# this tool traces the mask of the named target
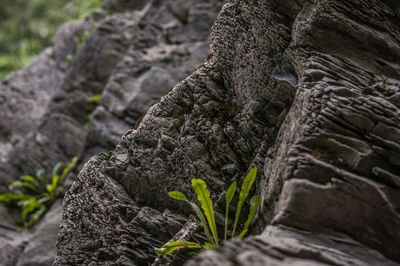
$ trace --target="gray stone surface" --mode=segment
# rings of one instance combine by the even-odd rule
[[[105,87],[100,105],[94,110],[90,123],[85,145],[80,154],[81,161],[85,162],[93,155],[114,149],[124,132],[133,127],[136,123],[159,98],[173,88],[174,85],[192,73],[205,59],[208,53],[210,28],[222,4],[217,1],[174,1],[155,2],[144,9],[142,18],[138,22],[139,27],[136,29],[129,49],[117,65]],[[186,17],[183,23],[179,12],[184,13]],[[172,40],[179,37],[181,40]],[[139,1],[133,1],[133,5]]]
[[[100,20],[87,40],[77,51],[65,76],[60,88],[54,96],[48,106],[45,113],[34,130],[9,153],[10,163],[20,174],[41,168],[50,169],[59,161],[68,161],[79,153],[84,144],[86,133],[83,127],[87,121],[87,117],[97,105],[88,101],[88,97],[101,93],[107,80],[111,74],[115,66],[129,46],[129,42],[136,24],[137,14],[113,14]]]
[[[141,208],[132,200],[119,183],[103,174],[99,171],[102,167],[100,162],[105,159],[101,157],[94,157],[87,162],[81,173],[90,171],[92,175],[84,176],[80,175],[74,183],[65,199],[65,206],[82,206],[82,208],[74,209],[63,214],[63,221],[69,221],[62,224],[57,246],[58,248],[57,258],[55,262],[56,265],[89,265],[90,263],[126,265],[134,265],[141,264],[146,265],[148,261],[154,260],[156,256],[152,248],[160,245],[165,241],[169,240],[180,228],[183,224],[185,219],[167,211],[162,213],[150,208],[145,207]],[[85,223],[80,222],[84,219]]]
[[[15,222],[18,218],[19,214],[15,211],[6,208],[0,205],[0,265],[3,266],[15,265],[18,260],[19,255],[23,252],[23,247],[26,243],[24,242],[26,235],[25,233],[21,231],[18,227],[14,225]]]
[[[0,164],[5,165],[0,168],[6,168],[7,156],[13,148],[21,142],[38,125],[40,119],[44,114],[51,97],[55,94],[56,90],[61,84],[64,72],[57,69],[55,61],[51,58],[53,50],[50,47],[35,59],[28,67],[9,76],[0,82]],[[4,186],[12,179],[7,175],[8,171],[3,175],[0,169],[0,191],[4,191]]]
[[[20,213],[14,210],[6,209],[4,207],[0,207],[0,266],[11,266],[15,265],[26,266],[44,266],[53,264],[56,254],[56,248],[57,234],[62,216],[62,200],[57,200],[50,208],[39,224],[30,230],[25,230],[15,225],[16,221],[20,221]]]
[[[25,240],[27,244],[24,246],[23,251],[20,255],[18,261],[15,265],[22,266],[27,266],[52,265],[55,259],[56,252],[56,248],[57,234],[54,233],[58,231],[62,216],[62,200],[59,200],[54,203],[50,209],[43,218],[42,222],[34,228],[29,237]]]
[[[302,264],[301,259],[310,259],[316,262],[340,265],[392,265],[400,262],[399,207],[400,192],[397,183],[399,179],[398,145],[399,107],[392,102],[399,88],[398,64],[396,60],[398,56],[399,40],[396,34],[399,20],[388,6],[379,1],[319,1],[315,3],[305,2],[301,10],[293,3],[281,6],[271,5],[272,10],[282,10],[293,22],[290,44],[284,54],[294,65],[299,81],[295,100],[281,128],[275,144],[268,152],[265,160],[263,177],[261,181],[261,193],[264,203],[258,215],[258,227],[266,226],[266,233],[257,238],[263,241],[251,256],[254,260],[279,265],[286,265],[286,258],[277,258],[267,248],[278,241],[273,234],[277,226],[284,226],[281,230],[287,234],[295,229],[311,237],[304,241],[301,236],[292,235],[281,251],[296,261],[290,263]],[[235,263],[240,257],[240,265],[255,265],[242,259],[248,255],[246,248],[238,248],[236,254],[229,258],[204,254],[197,260],[198,264],[213,265],[206,260],[214,258],[214,264],[220,265],[225,260]],[[293,248],[292,241],[304,242],[303,246],[311,246],[315,255],[303,253],[304,248]],[[324,251],[345,253],[326,261]],[[231,251],[234,247],[226,247],[222,253]],[[250,246],[257,244],[255,239],[249,240]],[[347,10],[358,11],[353,14]],[[238,6],[234,4],[230,10]]]
[[[350,238],[343,237],[339,238],[315,234],[279,225],[279,226],[269,225],[261,235],[248,238],[242,241],[231,241],[227,243],[220,249],[216,252],[205,251],[199,256],[186,263],[187,266],[242,265],[256,266],[271,265],[374,265],[398,265],[398,264],[386,258],[376,251],[368,248]]]
[[[90,156],[114,148],[123,133],[134,125],[153,103],[202,63],[208,54],[210,28],[223,3],[219,1],[193,1],[189,3],[172,1],[104,1],[106,12],[95,12],[83,21],[67,23],[58,30],[51,46],[25,69],[11,75],[1,83],[0,98],[0,132],[0,192],[4,192],[11,181],[22,174],[35,174],[36,170],[44,168],[48,173],[58,161],[68,161],[74,156],[81,154],[80,161],[85,163]],[[0,227],[0,265],[52,265],[55,255],[55,241],[62,209],[56,207],[36,226],[34,231],[27,232],[13,225],[19,218],[19,213],[11,214],[3,208],[0,213],[4,223]],[[159,212],[151,208],[137,208],[137,215],[127,230],[142,230],[143,238],[149,242],[146,248],[138,247],[138,261],[146,261],[148,256],[143,254],[151,252],[154,260],[153,246],[158,246],[172,237],[187,220],[168,211]],[[122,251],[119,261],[133,263],[130,252]],[[89,96],[104,94],[100,104],[88,101]],[[103,250],[100,256],[114,253],[111,247],[109,251]],[[129,246],[132,239],[128,234],[125,242]],[[85,124],[89,124],[89,131],[85,130]],[[158,234],[162,234],[162,238],[156,241]],[[137,204],[131,201],[126,206]],[[182,263],[189,258],[180,259]],[[128,220],[133,216],[128,213]],[[103,204],[99,199],[97,205]]]
[[[103,8],[116,12],[123,12],[129,10],[131,10],[142,9],[148,1],[144,0],[104,0],[103,3]]]
[[[96,13],[84,21],[63,26],[53,39],[53,44],[27,68],[8,77],[0,84],[0,192],[13,177],[42,168],[49,170],[58,161],[66,161],[79,153],[81,171],[65,197],[62,221],[58,238],[56,265],[223,265],[398,265],[400,261],[400,64],[399,3],[389,0],[347,0],[289,1],[267,0],[254,1],[232,0],[225,4],[210,32],[210,28],[224,1],[213,0],[162,0],[144,1],[104,0],[107,13]],[[186,205],[167,197],[167,191],[178,190],[195,199],[189,182],[193,178],[204,178],[214,199],[218,225],[222,226],[225,202],[223,195],[229,184],[236,180],[240,184],[248,170],[255,166],[259,171],[252,193],[261,195],[262,203],[251,229],[252,236],[242,241],[227,241],[215,252],[203,252],[192,260],[184,250],[165,257],[156,257],[153,249],[171,240],[202,240],[201,229],[186,217],[191,213]],[[50,265],[54,257],[54,242],[60,216],[60,204],[55,206],[33,232],[22,232],[12,224],[15,216],[0,208],[0,265]],[[74,36],[83,36],[87,30],[91,35],[83,44],[74,43]],[[88,102],[88,96],[103,94],[100,103]]]
[[[59,241],[56,265],[72,263],[97,264],[160,265],[152,250],[170,237],[162,232],[168,231],[172,239],[191,239],[197,228],[184,227],[179,231],[174,220],[154,219],[166,210],[186,214],[190,213],[186,207],[167,197],[167,191],[178,190],[193,198],[190,186],[190,178],[204,178],[215,197],[217,213],[223,213],[221,194],[233,180],[241,181],[248,169],[256,165],[260,169],[253,193],[261,193],[262,203],[251,232],[259,235],[240,242],[227,242],[216,252],[204,252],[186,265],[395,265],[400,262],[399,165],[399,108],[397,98],[400,82],[398,61],[400,48],[398,29],[400,23],[393,3],[361,0],[281,1],[234,1],[225,5],[213,27],[211,48],[207,61],[153,105],[138,125],[124,134],[121,141],[111,153],[92,158],[81,171],[78,179],[67,195]],[[171,29],[167,40],[174,44],[193,39],[191,35],[178,35],[179,30]],[[165,260],[161,265],[180,265],[184,255]],[[149,47],[156,40],[144,37],[134,48]],[[184,24],[186,13],[175,6],[174,12]],[[105,95],[103,103],[112,103],[114,95]],[[126,219],[127,207],[137,210]],[[116,104],[112,112],[118,113],[120,104]],[[123,103],[128,97],[122,95],[119,101]],[[153,215],[139,215],[143,210]],[[110,110],[103,106],[105,114]],[[162,231],[151,231],[155,227]]]
[[[48,107],[56,95],[60,90],[66,74],[69,70],[69,64],[66,56],[73,57],[78,49],[77,45],[73,40],[75,36],[86,30],[90,30],[90,23],[87,21],[66,24],[59,29],[53,38],[53,45],[47,49],[35,59],[24,69],[10,75],[0,82],[0,193],[6,189],[9,182],[19,175],[28,173],[32,174],[40,168],[51,168],[45,162],[51,160],[48,152],[49,148],[43,147],[46,140],[45,134],[37,134],[38,128],[46,127],[47,120],[47,116],[49,112]],[[28,162],[23,159],[26,153],[31,153],[36,154],[43,153],[48,154],[47,158],[43,161],[38,158]],[[64,123],[58,121],[56,127],[53,123],[54,132],[58,133],[56,129],[62,127]],[[32,149],[35,145],[39,146],[34,152]],[[24,167],[24,165],[30,166],[34,165],[34,168]],[[69,121],[64,121],[67,126]]]

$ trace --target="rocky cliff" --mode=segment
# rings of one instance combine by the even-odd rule
[[[134,125],[146,112],[150,106],[177,83],[192,73],[207,58],[210,42],[210,29],[223,4],[221,1],[112,1],[104,1],[104,11],[94,13],[83,21],[69,23],[61,27],[53,38],[53,44],[40,55],[26,68],[11,75],[0,83],[0,192],[5,192],[10,181],[23,174],[34,174],[39,169],[50,171],[58,161],[68,162],[73,156],[79,155],[80,167],[93,155],[114,149],[122,134]],[[1,207],[0,208],[0,265],[51,265],[55,259],[56,251],[55,247],[62,213],[61,202],[57,202],[43,220],[30,231],[23,231],[14,225],[20,214]],[[92,96],[98,99],[101,95],[101,100],[91,101]]]
[[[191,230],[188,224],[179,226],[179,219],[170,212],[187,213],[186,209],[167,197],[167,191],[178,190],[190,195],[190,178],[204,177],[215,195],[221,195],[232,180],[240,180],[250,167],[255,166],[263,170],[257,178],[257,192],[261,194],[263,202],[252,230],[260,236],[224,245],[218,252],[207,252],[192,260],[188,265],[260,265],[293,263],[298,264],[393,264],[400,262],[399,165],[399,95],[398,68],[399,44],[397,7],[388,2],[374,1],[232,1],[225,5],[213,27],[210,54],[206,62],[150,109],[137,128],[127,131],[112,154],[91,158],[67,195],[59,242],[57,263],[108,263],[149,264],[156,258],[152,249],[173,237]],[[180,264],[180,256],[160,263]],[[216,205],[223,205],[222,197],[216,196]]]
[[[400,258],[400,5],[394,0],[344,0],[292,1],[260,0],[254,1],[234,0],[226,2],[208,0],[186,1],[105,1],[105,6],[114,12],[95,15],[83,22],[64,26],[54,38],[55,44],[25,70],[3,81],[4,113],[0,134],[2,149],[0,180],[7,180],[2,174],[18,174],[42,167],[50,167],[58,160],[65,160],[79,153],[82,169],[65,196],[55,265],[374,265],[399,265]],[[225,204],[224,195],[230,183],[237,181],[240,185],[247,171],[255,166],[259,169],[253,194],[261,195],[262,204],[251,227],[251,236],[241,241],[227,241],[216,251],[207,251],[191,259],[185,252],[157,258],[153,249],[172,239],[190,240],[200,232],[198,226],[189,219],[190,209],[167,196],[167,191],[180,190],[192,199],[191,178],[202,178],[208,183],[215,204],[217,224],[222,225]],[[73,36],[90,31],[90,38],[81,46],[71,43]],[[87,101],[89,96],[103,94],[100,104]],[[30,89],[21,82],[30,78],[35,81]],[[208,41],[209,30],[219,11],[211,32],[211,46]],[[19,103],[32,112],[26,116]],[[83,130],[90,114],[89,131]],[[21,116],[21,120],[14,122],[13,115]],[[64,58],[73,54],[72,63]]]

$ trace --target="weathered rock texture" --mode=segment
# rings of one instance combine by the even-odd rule
[[[156,1],[143,7],[140,1],[128,2],[137,8],[143,8],[141,17],[137,22],[129,48],[116,66],[104,89],[102,100],[97,108],[93,112],[84,148],[81,152],[81,161],[86,162],[88,158],[100,152],[112,150],[119,142],[122,134],[134,126],[139,119],[144,115],[152,104],[168,91],[172,89],[175,84],[186,77],[203,62],[208,53],[210,28],[222,4],[217,1]],[[127,8],[124,4],[117,1],[105,1],[105,7],[113,3],[121,8]]]
[[[76,127],[67,116],[63,116],[49,110],[49,106],[56,101],[56,96],[62,89],[67,73],[71,71],[70,63],[68,58],[75,56],[79,49],[78,45],[74,41],[74,37],[82,35],[86,31],[91,31],[93,27],[89,20],[69,23],[60,28],[53,38],[53,45],[48,48],[31,63],[28,67],[9,76],[0,83],[0,193],[6,192],[9,183],[22,174],[29,174],[34,175],[37,170],[46,169],[48,173],[56,162],[68,160],[78,153],[75,146],[84,141],[84,132]],[[36,230],[26,231],[15,225],[22,215],[15,210],[6,209],[1,206],[0,233],[0,265],[51,265],[55,257],[55,242],[62,214],[62,204],[60,201],[50,210]],[[95,22],[95,16],[91,19]]]
[[[64,85],[66,76],[71,69],[68,57],[74,57],[80,47],[73,41],[74,37],[82,35],[84,31],[90,31],[92,27],[89,21],[77,23],[69,23],[60,28],[53,38],[53,45],[47,49],[31,63],[28,67],[9,76],[1,82],[0,87],[0,186],[0,193],[5,190],[10,180],[22,174],[32,173],[41,168],[51,169],[57,161],[66,161],[72,158],[74,151],[66,152],[72,150],[78,140],[68,143],[61,137],[66,137],[68,133],[73,134],[72,139],[83,139],[81,130],[73,130],[69,119],[49,110],[49,105],[57,101],[56,96]],[[54,144],[56,136],[60,137],[59,142],[64,141],[64,145],[49,145]],[[59,136],[63,134],[65,129],[65,136]]]
[[[86,162],[92,155],[111,150],[117,145],[123,133],[134,126],[137,120],[145,114],[149,107],[178,82],[192,73],[206,58],[209,50],[211,26],[222,6],[222,1],[207,0],[197,1],[167,0],[159,1],[107,1],[103,3],[107,11],[94,13],[84,21],[68,23],[60,28],[53,39],[53,44],[25,69],[11,75],[0,83],[0,193],[5,192],[10,181],[23,174],[34,174],[39,169],[45,169],[48,173],[58,161],[67,161],[79,154],[81,162]],[[34,231],[26,232],[14,225],[19,213],[9,214],[6,209],[0,209],[0,265],[51,265],[55,257],[55,246],[62,209],[54,207],[49,216],[36,226]],[[143,231],[143,236],[151,242],[146,253],[152,253],[153,246],[158,246],[172,237],[186,222],[185,217],[166,211],[161,213],[149,208],[136,208],[127,195],[127,217],[137,216],[137,222],[141,224],[147,223],[148,231]],[[89,97],[103,94],[101,102],[90,102]],[[119,202],[124,192],[121,187],[117,196]],[[126,244],[133,240],[128,234]],[[117,205],[116,214],[123,207]],[[148,218],[155,219],[152,225]],[[143,262],[148,258],[144,255]],[[138,226],[132,226],[133,231]]]
[[[61,228],[58,238],[56,265],[228,265],[399,265],[400,258],[400,3],[390,0],[232,0],[225,4],[213,27],[209,46],[210,27],[224,2],[216,0],[104,0],[108,13],[93,13],[86,21],[64,25],[54,37],[52,46],[45,51],[27,68],[10,76],[0,84],[0,192],[4,191],[11,178],[43,168],[49,171],[57,161],[66,161],[79,153],[82,169],[65,198]],[[262,205],[252,226],[252,236],[242,241],[227,241],[215,252],[204,252],[192,259],[183,251],[161,258],[156,257],[153,249],[170,240],[201,238],[201,229],[187,218],[191,211],[186,206],[167,197],[167,191],[178,190],[195,199],[189,182],[193,178],[205,178],[213,196],[219,225],[223,224],[224,192],[234,179],[240,183],[246,173],[255,165],[259,170],[253,193],[262,195]],[[9,213],[0,208],[0,265],[50,265],[54,258],[55,235],[60,219],[62,204],[58,202],[33,232],[21,232],[12,224],[18,213]],[[100,103],[88,101],[89,96],[103,94]]]
[[[191,197],[190,179],[200,177],[206,180],[215,198],[217,210],[223,214],[223,192],[233,180],[241,180],[248,169],[256,165],[259,171],[254,192],[262,195],[262,204],[252,231],[261,234],[239,242],[228,242],[216,252],[206,252],[190,261],[186,265],[369,265],[394,265],[400,262],[400,77],[399,73],[400,41],[398,4],[392,1],[362,0],[279,1],[275,0],[244,1],[234,0],[225,5],[213,27],[211,50],[206,62],[152,106],[138,126],[126,132],[117,147],[110,154],[93,157],[84,167],[66,197],[62,224],[58,242],[58,254],[55,264],[181,265],[185,257],[180,255],[156,260],[153,248],[175,237],[187,239],[196,231],[193,226],[183,225],[182,218],[173,213],[190,214],[185,206],[167,197],[167,191],[178,190]],[[137,120],[138,115],[130,109],[130,103],[143,99],[130,78],[140,76],[135,82],[171,83],[174,79],[158,68],[139,69],[128,60],[148,60],[146,55],[139,55],[136,49],[130,49],[126,70],[121,63],[107,87],[102,105],[96,110],[99,114]],[[213,2],[197,1],[188,4],[194,11],[182,11],[183,4],[171,10],[184,25],[187,21],[185,14],[212,7]],[[166,40],[176,45],[192,35],[179,35],[172,27]],[[128,96],[115,94],[112,88],[126,85],[136,92]],[[152,39],[138,40],[137,45],[147,44],[152,43]]]
[[[62,216],[62,200],[57,200],[43,218],[40,224],[33,229],[28,231],[26,231],[14,225],[15,222],[21,214],[13,210],[8,210],[0,206],[0,265],[10,266],[13,265],[25,266],[50,265],[54,262],[56,251],[55,243],[57,239],[57,234]]]

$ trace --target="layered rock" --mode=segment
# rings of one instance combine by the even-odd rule
[[[85,145],[81,152],[81,161],[85,162],[92,156],[101,152],[114,149],[120,140],[121,135],[135,125],[155,102],[163,95],[172,89],[174,85],[186,77],[203,62],[208,53],[210,28],[222,4],[217,1],[171,1],[155,2],[144,7],[139,2],[130,3],[137,8],[143,8],[143,15],[137,22],[137,27],[133,33],[134,36],[127,51],[116,66],[104,89],[102,100],[92,115],[86,140]],[[119,4],[119,8],[127,8],[124,4],[117,1],[106,1],[105,6],[111,6]]]
[[[62,127],[68,127],[68,121],[49,122],[49,112],[48,108],[62,88],[67,73],[71,71],[70,62],[80,48],[74,40],[75,36],[81,36],[86,31],[92,31],[91,22],[87,20],[82,22],[74,22],[68,23],[60,28],[53,38],[53,45],[48,48],[24,69],[10,75],[1,82],[0,97],[1,101],[0,120],[0,149],[0,192],[6,190],[8,183],[21,174],[33,173],[40,168],[50,169],[59,160],[69,160],[71,155],[63,156],[64,149],[56,146],[46,146],[47,140],[60,132]],[[82,134],[77,132],[76,138]]]
[[[62,216],[62,200],[57,200],[50,208],[41,221],[42,222],[33,229],[28,231],[16,226],[15,222],[20,214],[15,210],[10,210],[0,206],[0,265],[5,266],[17,265],[21,266],[40,265],[50,265],[54,262],[56,251],[55,243],[57,239],[57,234]]]
[[[219,213],[223,213],[223,192],[233,180],[241,180],[250,167],[257,166],[259,171],[254,192],[262,195],[262,204],[253,227],[253,233],[263,233],[240,242],[227,242],[216,252],[205,252],[186,264],[191,265],[316,265],[323,264],[346,265],[394,265],[400,262],[399,165],[400,143],[399,112],[399,19],[394,2],[357,0],[285,1],[266,0],[262,1],[231,1],[225,5],[213,28],[211,50],[206,62],[152,106],[138,126],[126,132],[117,147],[110,154],[94,157],[85,166],[66,197],[63,220],[59,237],[57,264],[77,264],[182,265],[182,256],[178,255],[160,263],[152,250],[169,239],[189,238],[196,232],[195,227],[185,226],[176,215],[169,216],[167,210],[177,213],[190,214],[188,209],[167,197],[167,191],[178,190],[191,197],[190,178],[204,178],[211,189]],[[104,102],[112,101],[112,95],[105,95]]]
[[[28,67],[4,80],[0,87],[0,192],[4,191],[11,178],[43,168],[49,170],[57,161],[66,161],[79,153],[82,170],[65,198],[56,265],[183,265],[396,265],[400,263],[400,146],[399,3],[390,0],[250,1],[233,0],[225,4],[213,27],[209,52],[209,30],[223,2],[214,0],[168,0],[140,1],[104,0],[108,13],[96,13],[83,22],[67,24],[57,32],[53,44]],[[199,227],[186,218],[191,212],[186,206],[167,197],[167,191],[178,190],[195,199],[189,182],[193,178],[204,178],[214,198],[218,226],[223,224],[224,192],[232,181],[240,183],[247,171],[255,165],[259,170],[253,194],[261,194],[262,203],[252,227],[252,236],[242,241],[227,241],[215,252],[204,252],[191,260],[185,251],[157,258],[153,249],[168,241],[201,239]],[[61,210],[59,201],[33,232],[20,232],[13,224],[14,215],[0,208],[0,265],[49,265],[54,257],[54,244],[45,244],[47,235],[55,241]],[[103,96],[99,103],[89,101],[89,97],[99,95]]]
[[[270,0],[270,10],[280,11],[293,20],[291,42],[285,53],[294,66],[299,82],[294,103],[282,126],[274,147],[268,151],[264,166],[264,175],[261,181],[261,193],[264,203],[259,213],[258,226],[268,225],[262,235],[240,243],[233,243],[220,250],[220,254],[204,254],[188,265],[229,265],[234,262],[243,265],[329,264],[336,265],[394,265],[400,262],[400,237],[398,228],[400,223],[399,205],[400,193],[398,184],[400,177],[398,156],[399,126],[399,105],[396,99],[399,92],[399,76],[398,72],[399,40],[397,30],[400,21],[389,2],[371,1],[321,1],[313,3],[307,2],[296,12],[291,13],[296,7],[294,3],[278,7]],[[246,6],[245,10],[251,8],[251,4]]]
[[[94,13],[84,21],[68,23],[59,29],[53,40],[53,44],[25,69],[11,75],[1,83],[0,101],[4,103],[0,108],[0,192],[4,192],[11,181],[22,174],[34,174],[39,169],[45,169],[48,173],[58,161],[69,161],[72,157],[80,154],[80,161],[85,162],[91,156],[114,148],[123,133],[134,125],[153,103],[203,62],[208,53],[210,28],[222,5],[222,1],[166,1],[146,1],[140,2],[104,1],[105,11]],[[11,214],[4,207],[0,211],[0,240],[1,246],[0,265],[51,265],[55,256],[55,241],[61,216],[61,208],[53,207],[50,220],[48,215],[31,231],[24,231],[13,224],[20,218],[18,213]],[[180,216],[169,212],[157,213],[151,209],[140,209],[141,220],[146,221],[154,216],[154,231],[144,236],[153,243],[152,234],[159,234],[163,229],[165,235],[162,241],[167,241],[186,221]],[[90,97],[104,94],[100,103],[91,101]],[[156,228],[164,218],[165,229]],[[136,207],[126,204],[134,212]]]

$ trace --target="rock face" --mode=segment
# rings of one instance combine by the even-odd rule
[[[174,213],[190,214],[186,207],[167,197],[167,191],[178,190],[191,197],[190,179],[200,177],[206,180],[214,196],[217,212],[223,213],[224,202],[221,196],[233,180],[241,181],[247,170],[256,165],[259,170],[255,192],[262,196],[262,204],[253,227],[254,236],[242,241],[227,242],[216,252],[205,252],[190,261],[186,265],[369,265],[395,265],[400,262],[400,106],[399,102],[400,90],[399,60],[400,50],[398,5],[392,1],[364,0],[279,1],[275,0],[253,1],[232,0],[224,6],[213,27],[211,49],[206,62],[153,105],[138,125],[126,132],[117,146],[110,154],[92,157],[82,170],[66,197],[62,224],[58,242],[58,254],[55,264],[180,265],[186,260],[183,254],[157,259],[152,249],[171,239],[189,239],[197,230]],[[119,66],[107,85],[102,103],[96,110],[97,119],[112,120],[111,116],[119,117],[118,124],[104,131],[106,136],[113,136],[113,128],[126,128],[126,122],[137,120],[138,114],[130,108],[136,102],[139,110],[152,98],[151,94],[144,97],[138,86],[150,88],[158,83],[170,84],[181,76],[171,74],[179,67],[171,67],[167,72],[161,63],[163,56],[155,46],[141,55],[140,48],[155,41],[151,38],[139,39]],[[184,40],[197,41],[190,35],[177,35],[180,30],[171,27],[165,41],[177,46]],[[191,18],[191,11],[182,11],[183,4],[170,9],[184,26]],[[148,60],[149,53],[159,65],[141,70],[131,60]],[[188,2],[195,12],[212,7],[212,2]],[[117,87],[128,87],[132,93],[119,95],[114,92]],[[98,137],[96,143],[101,146],[104,140],[114,144],[115,138]],[[164,17],[154,11],[153,15],[163,21]],[[201,11],[198,17],[207,17]],[[167,59],[173,54],[166,51]]]
[[[365,265],[400,265],[400,4],[391,0],[299,0],[293,1],[261,0],[255,1],[233,0],[226,2],[215,0],[104,0],[108,13],[93,13],[86,21],[64,25],[53,38],[54,43],[27,68],[10,76],[0,84],[0,192],[4,191],[11,177],[29,173],[41,168],[49,170],[59,161],[66,161],[79,153],[82,169],[65,197],[54,265]],[[207,251],[191,259],[185,250],[157,259],[153,249],[171,240],[202,240],[200,227],[187,218],[191,213],[187,206],[169,198],[167,191],[178,190],[194,201],[190,181],[193,177],[206,180],[214,201],[218,226],[223,224],[225,191],[234,180],[240,185],[246,173],[255,165],[259,170],[252,194],[260,194],[262,203],[251,228],[252,236],[240,241],[227,241],[215,252]],[[12,222],[14,215],[0,209],[0,265],[49,265],[53,262],[55,236],[61,216],[61,205],[59,201],[33,232],[19,232]],[[100,95],[101,101],[90,101],[89,97]],[[211,47],[209,40],[211,24]]]
[[[224,3],[220,1],[187,1],[172,0],[168,1],[103,1],[106,11],[94,13],[83,21],[69,23],[61,27],[53,38],[53,44],[25,69],[11,75],[0,83],[0,193],[5,192],[9,183],[15,178],[23,174],[34,174],[40,168],[49,172],[57,162],[70,160],[73,156],[80,155],[81,166],[93,155],[113,149],[120,140],[121,135],[133,126],[146,112],[150,106],[177,83],[192,73],[206,58],[209,50],[211,26]],[[55,257],[55,247],[62,211],[60,203],[31,231],[25,231],[13,225],[21,214],[9,212],[4,208],[0,210],[0,265],[51,265]],[[147,222],[150,232],[144,235],[152,244],[148,246],[148,251],[166,241],[186,223],[185,217],[167,211],[159,213],[152,209],[135,207],[129,200],[127,217],[138,215],[138,222]],[[102,95],[102,101],[91,101],[89,97]],[[153,240],[157,234],[164,234],[162,242]],[[118,199],[125,192],[120,188]],[[147,221],[148,217],[154,219],[152,223]],[[158,228],[161,221],[166,226]]]
[[[5,266],[14,265],[25,266],[48,265],[52,265],[55,258],[56,250],[55,243],[57,239],[57,234],[62,216],[62,200],[57,200],[51,207],[42,220],[41,223],[32,230],[28,231],[24,231],[20,228],[17,228],[14,223],[19,213],[13,211],[12,213],[1,206],[0,213],[0,265]]]
[[[11,180],[22,174],[32,174],[40,168],[50,169],[58,161],[68,161],[73,151],[67,152],[77,143],[72,140],[71,144],[57,145],[51,145],[53,140],[49,140],[56,136],[63,137],[61,128],[74,135],[72,139],[78,138],[83,139],[81,130],[73,130],[69,117],[62,118],[60,114],[56,114],[49,110],[48,106],[55,101],[56,96],[60,91],[65,82],[64,78],[71,69],[68,59],[76,54],[79,47],[73,40],[75,36],[79,36],[85,31],[91,31],[90,21],[86,21],[79,23],[69,23],[60,28],[53,38],[53,46],[49,47],[26,68],[9,76],[1,82],[0,97],[0,170],[0,192],[4,191]]]
[[[53,233],[58,231],[62,216],[62,201],[58,200],[53,204],[51,208],[46,214],[43,218],[43,220],[35,229],[29,237],[31,237],[24,240],[25,245],[23,246],[23,250],[19,256],[17,266],[51,265],[54,261],[56,250],[56,248],[54,244],[57,239],[57,235]]]
[[[189,1],[157,1],[144,7],[137,0],[130,3],[137,8],[143,8],[141,18],[137,20],[136,25],[129,48],[116,66],[106,84],[100,104],[94,111],[91,119],[85,145],[81,152],[82,161],[86,162],[90,157],[100,152],[112,150],[119,143],[121,135],[133,126],[147,111],[151,105],[167,92],[172,89],[174,85],[186,77],[203,62],[207,55],[209,47],[209,35],[211,26],[222,4],[217,1],[196,1],[196,3]],[[106,1],[105,6],[113,4],[121,8],[128,8],[122,3],[118,2]]]

